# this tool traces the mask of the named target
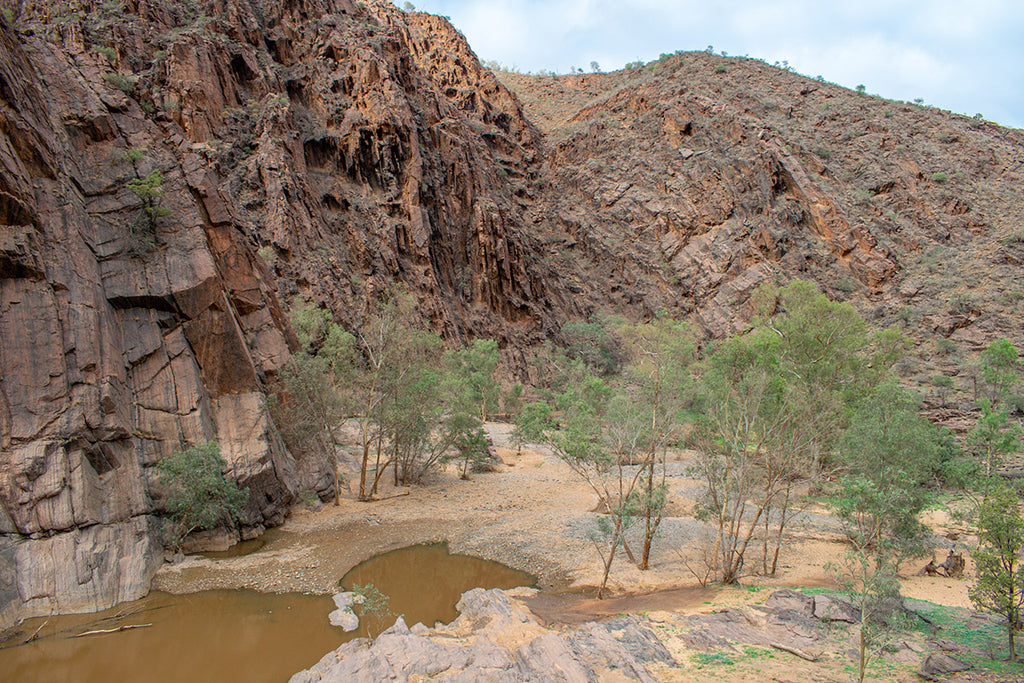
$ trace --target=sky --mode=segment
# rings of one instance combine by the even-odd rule
[[[481,60],[495,60],[506,66],[534,72],[545,70],[566,73],[573,67],[589,71],[592,61],[608,72],[635,60],[650,61],[665,53],[706,49],[710,44],[716,52],[762,59],[771,64],[786,61],[797,72],[852,88],[863,83],[867,92],[898,100],[924,99],[924,103],[971,116],[980,113],[989,121],[1024,129],[1024,0],[731,0],[413,0],[417,10],[447,16],[464,35]]]

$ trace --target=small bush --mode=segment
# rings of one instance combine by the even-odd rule
[[[166,532],[167,543],[177,551],[186,536],[194,530],[210,529],[222,524],[232,524],[237,521],[239,512],[248,499],[248,491],[240,489],[235,483],[227,480],[223,472],[226,464],[220,454],[218,443],[211,441],[174,454],[157,463],[160,481],[167,489],[165,509],[173,524]]]
[[[111,62],[115,61],[117,58],[117,52],[112,48],[106,46],[100,45],[95,45],[92,49],[96,52],[104,56]]]
[[[940,183],[943,183],[947,181],[949,177],[946,173],[942,172],[936,172],[931,175],[932,181]]]
[[[833,282],[832,288],[836,291],[845,293],[849,293],[855,290],[857,285],[853,280],[846,278],[842,278]]]
[[[945,338],[941,338],[937,340],[936,345],[937,350],[941,355],[946,356],[954,353],[958,350],[958,346],[950,340]]]
[[[966,317],[975,313],[977,309],[976,303],[969,295],[961,293],[956,293],[950,299],[949,310],[952,315],[962,317]]]
[[[136,83],[136,79],[135,78],[119,72],[113,72],[105,75],[105,79],[109,84],[125,93],[130,93],[135,89]]]
[[[831,155],[830,149],[823,147],[819,146],[813,148],[812,152],[818,156],[823,159],[828,159]]]
[[[717,73],[727,73],[728,69],[726,65],[722,64],[719,64],[714,67],[714,72]]]

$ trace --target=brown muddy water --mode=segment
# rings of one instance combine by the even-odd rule
[[[121,605],[102,613],[27,620],[11,633],[5,634],[0,651],[0,681],[41,682],[109,683],[119,681],[145,681],[153,683],[177,683],[207,681],[281,682],[318,661],[326,653],[352,638],[365,635],[365,627],[348,634],[329,624],[327,614],[335,607],[330,596],[297,594],[273,594],[241,590],[176,595],[154,593],[141,600]],[[454,606],[462,592],[475,587],[502,588],[533,584],[533,577],[495,562],[459,555],[449,555],[445,543],[414,546],[379,555],[353,568],[343,579],[343,586],[372,584],[389,598],[391,612],[404,615],[408,624],[447,622],[458,616]],[[125,626],[143,626],[114,632],[79,636],[88,631],[115,629]],[[369,624],[375,634],[393,622],[393,617],[385,624]],[[19,645],[35,633],[35,640]]]

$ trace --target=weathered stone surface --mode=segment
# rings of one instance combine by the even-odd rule
[[[942,653],[934,653],[927,656],[918,673],[923,678],[927,680],[939,680],[948,674],[970,670],[972,666],[950,656]]]
[[[14,581],[19,599],[24,602],[20,613],[45,614],[106,609],[119,602],[137,599],[148,593],[150,580],[162,557],[162,548],[156,541],[160,523],[154,517],[144,516],[133,518],[122,523],[97,525],[35,540],[24,540],[16,543],[14,555],[15,572]],[[0,586],[0,594],[10,593],[10,586]],[[5,572],[0,572],[0,577],[10,576]]]
[[[348,632],[355,630],[359,624],[359,618],[352,610],[358,596],[351,592],[346,591],[335,594],[333,597],[337,609],[328,614],[329,623],[333,625],[341,627],[343,631]],[[420,632],[415,635],[422,635]]]
[[[511,599],[501,590],[474,589],[464,594],[459,604],[460,616],[452,625],[428,629],[421,626],[408,629],[402,619],[372,642],[362,639],[351,641],[326,656],[313,667],[292,677],[291,683],[398,680],[434,680],[458,683],[545,681],[572,683],[595,683],[599,680],[653,681],[644,664],[658,662],[674,666],[674,660],[657,638],[638,618],[614,620],[608,624],[589,624],[565,635],[542,628],[522,604]]]
[[[857,623],[860,619],[860,611],[847,601],[836,596],[818,595],[814,597],[813,616],[818,619],[828,621],[841,621],[849,623]]]

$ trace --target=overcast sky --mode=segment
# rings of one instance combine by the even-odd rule
[[[733,0],[728,3],[706,0],[412,0],[419,10],[447,16],[466,36],[478,56],[526,71],[553,70],[563,74],[573,67],[588,69],[594,60],[605,70],[614,70],[633,60],[655,60],[661,52],[704,49],[711,44],[716,52],[759,58],[771,63],[786,61],[800,74],[818,76],[851,88],[864,83],[868,92],[905,101],[923,98],[925,103],[969,115],[981,113],[985,118],[1009,126],[1024,127],[1024,0]]]

